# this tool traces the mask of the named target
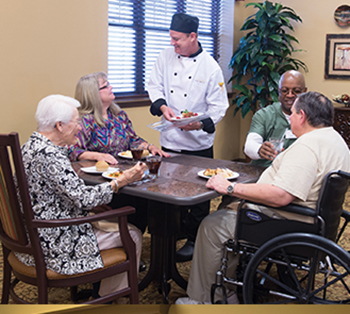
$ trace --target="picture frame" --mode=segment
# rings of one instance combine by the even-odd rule
[[[326,34],[326,43],[325,66],[325,79],[350,79],[350,34]]]

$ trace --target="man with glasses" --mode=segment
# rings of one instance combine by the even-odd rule
[[[308,91],[305,85],[305,80],[303,76],[299,71],[293,70],[289,70],[282,75],[279,84],[279,102],[270,105],[256,112],[253,117],[249,132],[248,133],[244,149],[244,152],[248,157],[252,159],[251,164],[267,167],[270,165],[278,153],[274,148],[273,144],[268,141],[272,137],[280,139],[284,139],[284,143],[283,148],[286,149],[296,140],[296,136],[291,132],[289,118],[290,118],[292,106],[298,94]]]

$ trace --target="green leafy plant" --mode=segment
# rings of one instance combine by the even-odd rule
[[[238,46],[231,59],[229,67],[233,69],[234,75],[230,78],[230,82],[234,82],[233,89],[238,91],[231,104],[236,106],[234,113],[235,114],[240,110],[243,118],[251,110],[254,112],[258,109],[278,100],[278,85],[280,77],[287,70],[303,68],[307,72],[307,67],[304,62],[291,57],[292,53],[298,51],[303,51],[294,49],[292,43],[299,43],[297,39],[285,31],[295,31],[290,21],[302,22],[301,18],[296,14],[294,10],[279,3],[275,4],[265,0],[263,3],[248,3],[245,7],[252,6],[258,9],[256,13],[246,19],[240,30],[248,32],[240,41]],[[243,78],[245,83],[241,83]]]

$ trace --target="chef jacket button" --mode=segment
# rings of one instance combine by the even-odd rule
[[[169,91],[172,93],[173,93],[173,90]]]
[[[180,56],[178,56],[178,59],[180,59]]]
[[[174,76],[177,76],[177,73],[175,71]]]
[[[191,79],[193,77],[189,76],[188,79]]]
[[[196,62],[196,59],[192,60],[195,62]]]
[[[184,94],[184,97],[187,97],[187,94]]]

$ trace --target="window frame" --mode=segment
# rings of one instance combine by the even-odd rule
[[[136,84],[134,92],[115,93],[117,103],[123,108],[143,106],[149,106],[151,105],[146,88],[147,81],[144,82],[145,86],[143,86],[143,79],[147,80],[143,76],[147,65],[144,62],[142,67],[136,66],[137,71],[135,77],[142,81]],[[232,13],[230,20],[232,24],[232,29],[231,36],[233,42],[233,8],[232,1],[228,0],[213,1],[219,6],[214,9],[219,11],[217,13],[216,11],[217,21],[211,23],[211,36],[213,39],[213,53],[212,55],[217,62],[222,66],[222,62],[220,54],[222,47],[220,47],[220,39],[222,35],[223,22],[225,13]],[[146,42],[144,32],[148,28],[141,24],[141,25],[131,27],[136,30],[136,38],[142,38],[142,40],[136,40],[136,46],[135,51],[142,53],[141,59],[145,59],[144,54]],[[183,8],[183,4],[187,0],[176,0],[177,4],[177,12],[187,12]],[[134,15],[137,14],[144,14],[140,9],[143,5],[138,5]],[[121,25],[119,24],[111,23],[109,18],[108,21],[108,29],[110,27]],[[146,0],[134,0],[139,4]],[[144,90],[140,91],[140,86],[145,88]],[[232,10],[226,10],[229,5]],[[199,31],[199,38],[203,32]],[[133,25],[136,19],[133,16]],[[215,28],[213,30],[213,24],[215,24]],[[169,46],[170,44],[170,35],[169,37]],[[208,33],[204,33],[202,34],[208,35]],[[137,60],[135,64],[139,64]]]

